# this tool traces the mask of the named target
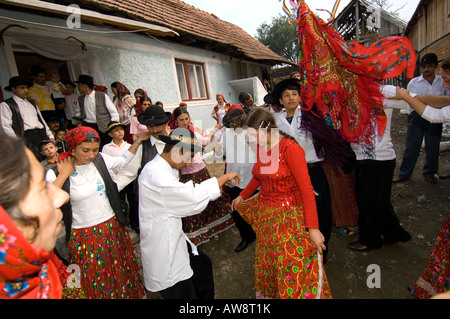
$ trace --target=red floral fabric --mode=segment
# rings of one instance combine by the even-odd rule
[[[33,245],[24,237],[13,221],[0,205],[0,299],[60,299],[62,296],[62,287],[57,268],[51,260],[49,252],[43,249]]]

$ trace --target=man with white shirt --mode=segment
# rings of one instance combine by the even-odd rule
[[[161,154],[166,144],[160,139],[160,135],[168,135],[167,124],[172,116],[170,112],[165,112],[164,109],[156,105],[150,105],[143,113],[138,116],[139,123],[146,126],[151,135],[150,138],[142,143],[142,147],[139,147],[135,156],[131,162],[125,167],[121,169],[113,179],[119,185],[123,185],[125,186],[136,180],[134,184],[134,192],[138,197],[138,184],[136,179],[145,165],[153,159],[156,155]]]
[[[355,183],[356,201],[358,206],[359,216],[358,224],[359,228],[359,240],[348,244],[348,248],[355,251],[366,251],[380,248],[384,245],[388,245],[396,243],[409,241],[411,238],[410,234],[401,226],[391,202],[391,195],[392,179],[396,163],[396,154],[392,143],[390,131],[391,127],[393,108],[407,108],[408,106],[405,102],[389,100],[388,98],[395,96],[396,90],[394,86],[387,85],[380,88],[384,97],[383,102],[383,106],[387,119],[387,123],[382,135],[380,137],[377,125],[373,126],[373,143],[369,145],[363,144],[351,143],[351,146],[356,156],[355,179]]]
[[[74,81],[78,86],[79,91],[82,95],[78,99],[80,111],[80,120],[82,120],[82,125],[90,127],[94,129],[99,133],[101,141],[100,146],[100,150],[106,144],[112,140],[106,133],[109,121],[115,121],[119,122],[119,115],[115,106],[107,94],[103,92],[94,90],[95,85],[91,76],[82,74],[79,77],[78,81]]]
[[[169,136],[163,135],[159,136],[166,144],[162,153],[158,155],[144,167],[139,177],[139,205],[140,243],[144,282],[147,290],[154,292],[159,292],[164,299],[209,299],[214,298],[214,284],[211,261],[209,257],[200,251],[185,235],[182,228],[182,218],[201,213],[211,200],[217,199],[221,194],[221,187],[226,183],[236,179],[235,186],[240,182],[239,174],[232,172],[218,178],[214,177],[195,185],[192,181],[185,183],[179,182],[179,170],[189,165],[196,152],[202,151],[193,132],[185,128],[176,128]]]
[[[33,85],[17,75],[9,80],[9,85],[4,89],[14,93],[13,97],[7,99],[0,104],[0,120],[1,130],[5,132],[8,136],[23,138],[27,146],[35,155],[38,159],[42,159],[38,145],[44,140],[50,139],[54,141],[54,137],[36,105],[27,100],[28,92],[28,88]]]
[[[419,156],[423,139],[425,138],[425,163],[422,172],[423,176],[428,182],[433,183],[437,182],[436,174],[438,170],[439,154],[439,148],[442,131],[442,123],[431,123],[422,117],[414,110],[408,115],[408,118],[405,149],[397,178],[392,179],[394,183],[405,181],[410,179]],[[407,89],[412,93],[420,95],[450,95],[450,91],[443,87],[443,78],[435,73],[439,62],[435,53],[428,53],[422,57],[420,64],[422,75],[411,80],[408,84]]]

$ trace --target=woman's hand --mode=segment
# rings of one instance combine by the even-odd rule
[[[243,202],[244,200],[242,196],[240,194],[239,196],[235,198],[232,202],[231,207],[232,211],[237,210],[237,206]]]
[[[325,251],[326,249],[326,247],[324,243],[325,239],[323,235],[320,231],[319,229],[308,229],[309,235],[311,240],[314,245],[322,255],[324,249]]]

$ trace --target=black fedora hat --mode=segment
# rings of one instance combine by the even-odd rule
[[[228,128],[236,128],[241,127],[244,125],[246,118],[246,114],[243,110],[242,108],[235,108],[227,113],[223,118],[222,122],[225,127]]]
[[[438,58],[436,54],[434,53],[426,53],[422,58],[420,62],[420,65],[423,66],[429,64],[437,64],[443,60],[438,60]]]
[[[279,105],[282,106],[279,101],[284,90],[289,87],[296,88],[300,91],[301,91],[301,86],[299,80],[294,78],[289,78],[284,80],[283,80],[276,85],[272,93],[272,100],[273,104]]]
[[[127,125],[120,123],[116,121],[110,121],[108,124],[107,128],[105,132],[106,133],[108,133],[113,129],[118,126],[122,126],[124,130],[127,128]]]
[[[189,149],[193,152],[202,152],[204,148],[200,146],[197,139],[192,131],[186,128],[176,128],[171,132],[169,136],[163,135],[159,135],[159,139],[165,143],[168,144],[181,146],[185,149]]]
[[[138,116],[138,120],[141,124],[149,126],[161,125],[168,122],[171,118],[171,116],[172,116],[170,112],[165,112],[164,109],[159,106],[155,105],[150,105],[144,112],[139,115]]]
[[[93,79],[94,78],[88,75],[82,74],[81,74],[76,82],[75,80],[74,83],[77,83],[90,84],[95,86]]]
[[[31,82],[27,81],[19,76],[15,76],[9,79],[9,85],[5,87],[5,90],[10,91],[11,91],[12,88],[17,86],[20,85],[27,85],[27,87],[30,87],[34,84]]]

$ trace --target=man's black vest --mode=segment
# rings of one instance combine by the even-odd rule
[[[12,127],[17,137],[22,138],[24,134],[24,123],[18,106],[13,97],[9,98],[4,101],[10,108],[12,113]],[[45,130],[45,126],[40,116],[37,108],[35,104],[31,102],[30,102],[36,109],[37,116],[40,123],[43,125],[43,126]]]

